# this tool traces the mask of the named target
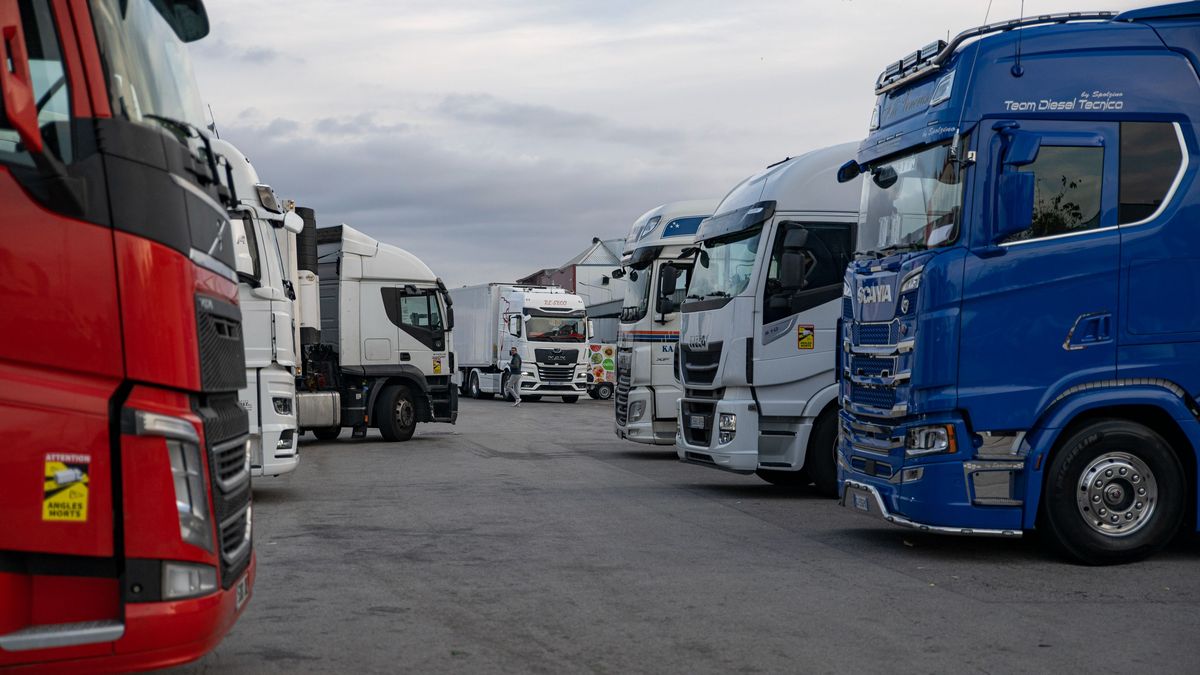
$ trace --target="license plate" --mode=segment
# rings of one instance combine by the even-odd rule
[[[689,415],[689,428],[703,430],[706,422],[704,415]]]
[[[248,575],[246,575],[238,582],[235,588],[235,611],[240,610],[248,597],[249,593],[248,588]]]
[[[867,495],[859,494],[854,494],[853,497],[854,507],[857,509],[868,512],[870,511],[870,507],[868,497]]]

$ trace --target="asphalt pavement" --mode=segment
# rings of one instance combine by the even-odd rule
[[[809,493],[775,488],[755,478],[677,462],[673,449],[626,443],[612,435],[612,403],[584,399],[573,406],[549,399],[515,408],[504,402],[463,400],[458,425],[422,425],[409,443],[385,444],[374,430],[367,439],[318,442],[305,435],[296,473],[255,482],[255,537],[259,574],[247,611],[216,651],[180,672],[724,673],[793,672],[1197,672],[1200,668],[1200,541],[1190,535],[1148,561],[1120,567],[1091,568],[1068,564],[1046,554],[1035,540],[954,539],[888,527]]]

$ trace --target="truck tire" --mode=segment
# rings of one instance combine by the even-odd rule
[[[337,439],[341,431],[341,427],[327,427],[323,428],[315,428],[310,430],[318,440],[327,441]]]
[[[829,408],[820,414],[814,424],[807,448],[804,469],[814,484],[816,492],[822,496],[832,498],[838,497],[837,462],[836,458],[838,442],[838,421],[836,408]]]
[[[1071,434],[1058,448],[1047,466],[1041,512],[1041,521],[1046,531],[1043,540],[1059,553],[1086,565],[1103,565],[1127,563],[1141,559],[1164,547],[1176,535],[1182,521],[1188,488],[1181,463],[1168,443],[1157,433],[1146,426],[1125,420],[1101,419],[1089,423]]]
[[[577,402],[580,396],[577,395],[572,395],[568,396],[562,396],[562,402],[564,403],[573,404]]]
[[[796,471],[775,470],[769,469],[758,469],[755,473],[760,478],[774,486],[788,488],[800,488],[805,487],[811,483],[807,471],[803,469]]]
[[[587,393],[590,398],[595,399],[599,399],[598,391],[597,387],[592,386],[588,388]]]
[[[613,385],[608,383],[603,383],[594,388],[596,395],[593,397],[599,400],[608,400],[612,398],[614,391]]]
[[[477,371],[472,371],[469,380],[469,395],[475,399],[488,399],[492,398],[492,394],[489,394],[482,391],[479,381],[479,375]]]
[[[401,442],[409,440],[414,434],[417,421],[417,409],[415,400],[409,388],[401,385],[393,385],[384,389],[380,396],[377,417],[379,429],[385,441],[394,442]]]

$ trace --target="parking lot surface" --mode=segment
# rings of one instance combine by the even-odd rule
[[[1149,561],[1121,567],[1090,568],[1067,564],[1046,555],[1034,540],[966,539],[923,535],[878,524],[809,493],[777,489],[757,479],[679,463],[673,450],[622,442],[612,434],[611,403],[583,400],[574,406],[549,399],[515,408],[500,401],[463,401],[458,425],[420,425],[414,440],[400,444],[383,443],[375,431],[366,439],[320,443],[304,436],[301,467],[291,476],[255,482],[255,539],[260,572],[248,610],[216,651],[180,672],[682,672],[934,672],[1129,671],[1196,672],[1200,659],[1200,544],[1189,536]]]

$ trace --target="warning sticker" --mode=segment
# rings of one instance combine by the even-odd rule
[[[90,455],[62,453],[48,453],[45,459],[45,470],[42,518],[46,521],[86,522],[88,513],[89,477]]]
[[[442,357],[436,355],[433,359],[433,374],[441,374],[442,370]]]
[[[813,350],[815,347],[815,325],[804,325],[802,324],[797,326],[797,331],[798,349],[803,350]]]

